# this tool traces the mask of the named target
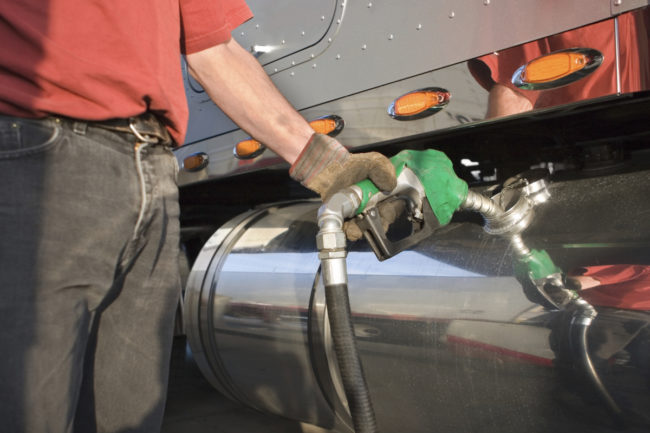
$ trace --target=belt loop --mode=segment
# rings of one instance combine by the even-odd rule
[[[75,121],[73,124],[73,132],[79,135],[85,136],[87,131],[88,125],[88,123],[84,122]]]

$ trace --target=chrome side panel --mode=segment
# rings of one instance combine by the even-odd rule
[[[588,333],[589,354],[604,385],[624,413],[619,419],[609,413],[587,376],[570,336],[571,315],[548,307],[530,286],[514,275],[512,248],[505,240],[485,234],[474,215],[457,214],[451,224],[414,248],[380,264],[364,242],[352,244],[348,259],[349,287],[355,329],[380,431],[421,432],[523,432],[646,432],[650,427],[650,312],[602,306]],[[187,288],[185,315],[191,347],[208,378],[231,396],[259,409],[327,427],[346,428],[347,415],[331,350],[315,245],[317,201],[266,207],[244,215],[217,232],[199,255]],[[650,171],[640,171],[592,178],[556,179],[550,185],[551,200],[537,208],[535,219],[522,236],[530,247],[546,250],[565,273],[588,265],[633,264],[650,267],[650,220],[647,216]]]
[[[307,119],[311,120],[334,113],[342,117],[346,126],[336,138],[349,147],[356,147],[412,135],[427,131],[453,127],[483,119],[486,109],[487,92],[476,83],[466,65],[463,63],[384,86],[346,98],[336,100],[303,110],[300,113]],[[268,150],[258,158],[246,161],[236,159],[233,155],[233,148],[236,143],[249,137],[244,131],[239,130],[234,132],[210,138],[175,150],[176,157],[182,162],[184,158],[197,152],[204,152],[209,155],[211,163],[206,169],[196,172],[180,171],[179,181],[181,185],[248,172],[262,168],[282,166],[283,162],[272,152]],[[387,114],[388,107],[396,97],[415,89],[442,84],[452,93],[453,100],[444,110],[433,116],[409,122],[404,122],[392,119]]]
[[[366,2],[335,0],[325,2],[286,0],[275,2],[250,0],[250,7],[257,16],[235,32],[234,36],[245,47],[265,47],[269,50],[259,55],[259,60],[280,90],[307,120],[330,114],[341,116],[347,124],[339,138],[347,147],[367,146],[416,134],[447,129],[483,120],[488,106],[488,93],[469,72],[467,61],[483,55],[618,15],[626,11],[647,6],[649,0],[580,0],[548,4],[537,0],[513,1],[444,0],[440,1],[415,0],[407,3],[384,1]],[[226,177],[270,167],[282,168],[284,163],[270,151],[251,161],[237,161],[232,154],[234,144],[249,137],[228,119],[186,73],[186,91],[190,108],[190,122],[186,145],[175,152],[179,161],[196,152],[209,154],[210,164],[203,170],[192,173],[182,171],[179,180],[181,185]],[[451,91],[452,97],[448,107],[431,117],[410,122],[395,121],[387,115],[387,109],[397,96],[422,87],[442,87]],[[648,62],[647,35],[645,44],[638,47],[642,62]],[[605,62],[617,63],[616,57],[606,57]]]
[[[502,1],[448,0],[411,0],[407,2],[383,1],[340,1],[340,10],[335,24],[340,27],[327,49],[312,59],[292,64],[292,57],[264,66],[274,81],[296,107],[301,109],[409,77],[454,64],[491,52],[607,18],[612,17],[611,0],[576,0],[569,2],[555,2],[551,5],[535,0]]]

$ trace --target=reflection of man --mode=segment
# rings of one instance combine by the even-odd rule
[[[637,310],[650,310],[650,266],[644,265],[603,265],[601,266],[589,266],[571,273],[568,277],[578,286],[580,295],[592,305]]]
[[[526,111],[536,108],[542,108],[617,93],[616,54],[615,25],[613,20],[607,20],[480,57],[469,62],[470,70],[477,81],[489,92],[488,109],[486,118],[498,117]],[[595,48],[604,55],[604,62],[599,68],[586,78],[560,88],[541,91],[521,90],[511,83],[513,74],[519,67],[540,56],[560,50],[574,47]],[[648,22],[649,10],[637,11],[618,16],[620,41],[621,93],[633,92],[646,88],[650,83],[650,65],[648,57]]]

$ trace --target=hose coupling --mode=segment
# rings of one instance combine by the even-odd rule
[[[493,219],[498,217],[503,214],[504,210],[500,208],[496,202],[489,198],[473,191],[469,190],[465,199],[461,205],[461,209],[477,212],[482,215],[484,219]]]
[[[347,284],[347,272],[346,259],[347,255],[345,234],[343,230],[343,223],[345,219],[353,216],[360,204],[360,194],[353,186],[333,195],[328,201],[321,206],[318,213],[318,224],[320,229],[316,237],[319,258],[321,262],[321,269],[324,285]]]

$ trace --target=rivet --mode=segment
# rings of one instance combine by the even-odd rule
[[[368,49],[367,48],[367,45],[365,44],[363,45],[362,45],[361,49],[364,50]]]
[[[452,10],[449,14],[449,18],[452,19],[455,17],[455,12],[453,11]]]
[[[274,68],[274,72],[278,72],[278,68]]]
[[[391,33],[388,37],[389,40],[393,40],[394,39],[394,35],[392,34]]]
[[[341,59],[341,55],[339,54],[337,54],[336,57],[337,60]]]
[[[260,24],[256,24],[255,28],[258,29],[260,28]]]
[[[483,3],[483,4],[487,6],[488,5],[492,2],[489,0],[484,0]]]
[[[369,2],[367,6],[369,8],[371,8],[373,6],[372,2]]]
[[[284,40],[281,41],[282,44],[286,44],[286,41]]]
[[[295,72],[290,72],[290,76],[295,76]]]
[[[328,38],[328,43],[331,43],[332,42],[332,38]]]
[[[418,24],[416,28],[416,30],[421,30],[422,28],[422,24]]]
[[[615,0],[614,3],[615,6],[620,6],[622,4],[622,0]]]
[[[297,64],[295,63],[297,62],[293,61],[290,63],[294,66]]]
[[[325,20],[325,16],[321,16],[321,20]]]
[[[340,24],[341,22],[341,20],[339,19],[337,19],[337,24]]]
[[[317,66],[318,65],[314,63],[312,66],[313,69],[314,67],[314,70]]]
[[[241,36],[244,36],[246,34],[243,32],[241,32]]]
[[[305,34],[305,31],[302,31],[301,34],[303,36],[305,36],[306,32]]]
[[[310,58],[313,58],[311,59],[315,58],[315,54],[311,53],[313,54],[310,54]]]

